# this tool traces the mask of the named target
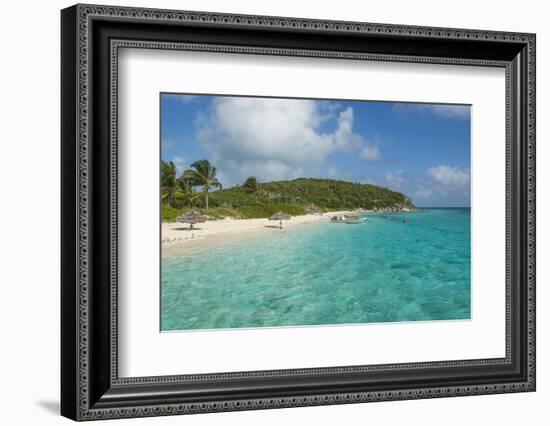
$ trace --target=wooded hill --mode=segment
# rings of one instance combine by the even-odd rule
[[[172,202],[165,196],[162,205],[162,215],[164,221],[173,221],[175,217],[190,209],[200,209],[206,214],[214,218],[230,217],[239,218],[259,218],[268,217],[279,211],[285,212],[292,215],[301,215],[313,211],[321,212],[341,210],[351,210],[359,208],[368,209],[392,209],[415,208],[410,199],[403,194],[370,184],[364,184],[328,179],[301,178],[288,181],[277,181],[260,183],[252,176],[241,185],[236,186],[225,189],[213,190],[208,194],[209,205],[207,210],[205,197],[200,193],[200,188],[183,198],[175,196]]]
[[[330,210],[340,210],[360,208],[368,209],[397,207],[395,208],[413,207],[412,202],[403,194],[373,185],[326,179],[299,178],[291,181],[278,181],[262,183],[247,185],[248,180],[242,185],[216,191],[211,194],[212,205],[239,208],[252,205],[277,203],[306,206],[312,204],[321,209]]]

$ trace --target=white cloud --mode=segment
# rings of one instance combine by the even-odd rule
[[[179,177],[183,171],[187,168],[188,168],[188,160],[186,157],[177,155],[172,158],[172,162],[174,163],[176,170],[177,176]]]
[[[387,172],[384,176],[384,180],[381,186],[386,186],[390,189],[398,191],[410,196],[415,204],[433,206],[465,206],[469,205],[470,199],[470,172],[468,168],[463,168],[446,165],[439,165],[428,168],[423,174],[417,175],[411,174],[402,169]]]
[[[362,136],[353,132],[353,120],[354,122],[353,109],[349,107],[338,115],[338,125],[334,135],[335,148],[347,150],[360,147],[365,142]]]
[[[470,118],[470,106],[460,105],[430,105],[430,109],[433,114],[442,118],[458,119],[458,120]]]
[[[406,178],[404,170],[399,169],[401,170],[387,172],[385,175],[385,180],[388,185],[390,189],[398,190],[402,188]]]
[[[326,100],[317,104],[321,113],[321,120],[324,121],[333,119],[338,116],[338,110],[342,108],[342,105],[336,102]]]
[[[361,158],[370,161],[375,161],[380,159],[380,152],[377,146],[366,146],[360,151],[359,156]]]
[[[451,187],[455,188],[468,186],[470,182],[470,170],[446,165],[440,165],[440,166],[429,168],[427,171],[427,176],[429,177],[439,184],[445,187]]]
[[[361,136],[353,132],[353,109],[349,107],[338,114],[327,115],[326,107],[319,107],[320,103],[312,100],[272,99],[252,98],[221,97],[213,99],[211,111],[209,115],[199,117],[196,122],[198,128],[197,137],[201,144],[210,151],[217,166],[224,171],[231,184],[236,183],[249,176],[257,176],[259,180],[278,179],[287,179],[300,176],[304,171],[318,168],[334,151],[345,151],[358,148],[365,142]],[[335,128],[332,132],[323,132],[320,128],[321,124],[329,119],[334,120]]]

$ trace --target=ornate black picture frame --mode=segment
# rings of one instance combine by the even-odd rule
[[[346,22],[83,5],[77,5],[61,11],[62,41],[62,151],[62,272],[61,295],[62,337],[61,414],[75,420],[84,420],[240,410],[529,391],[535,391],[535,34],[531,34]],[[506,352],[505,358],[421,363],[351,366],[329,366],[325,368],[172,376],[124,378],[118,377],[117,278],[117,54],[120,47],[172,49],[362,60],[493,66],[506,69],[506,193],[507,197],[506,232]]]

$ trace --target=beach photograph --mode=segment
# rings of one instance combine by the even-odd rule
[[[319,99],[308,99],[169,93],[160,93],[160,186],[159,191],[161,264],[160,301],[160,331],[183,331],[458,320],[471,320],[470,105]]]

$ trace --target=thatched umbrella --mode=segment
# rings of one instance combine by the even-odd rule
[[[290,215],[281,211],[280,211],[269,217],[269,220],[278,220],[280,223],[280,228],[282,231],[282,220],[288,220],[292,217]]]
[[[194,210],[190,211],[177,217],[176,217],[175,221],[178,222],[187,223],[191,224],[189,229],[193,229],[193,224],[198,223],[206,222],[207,218],[206,216],[201,213]]]

